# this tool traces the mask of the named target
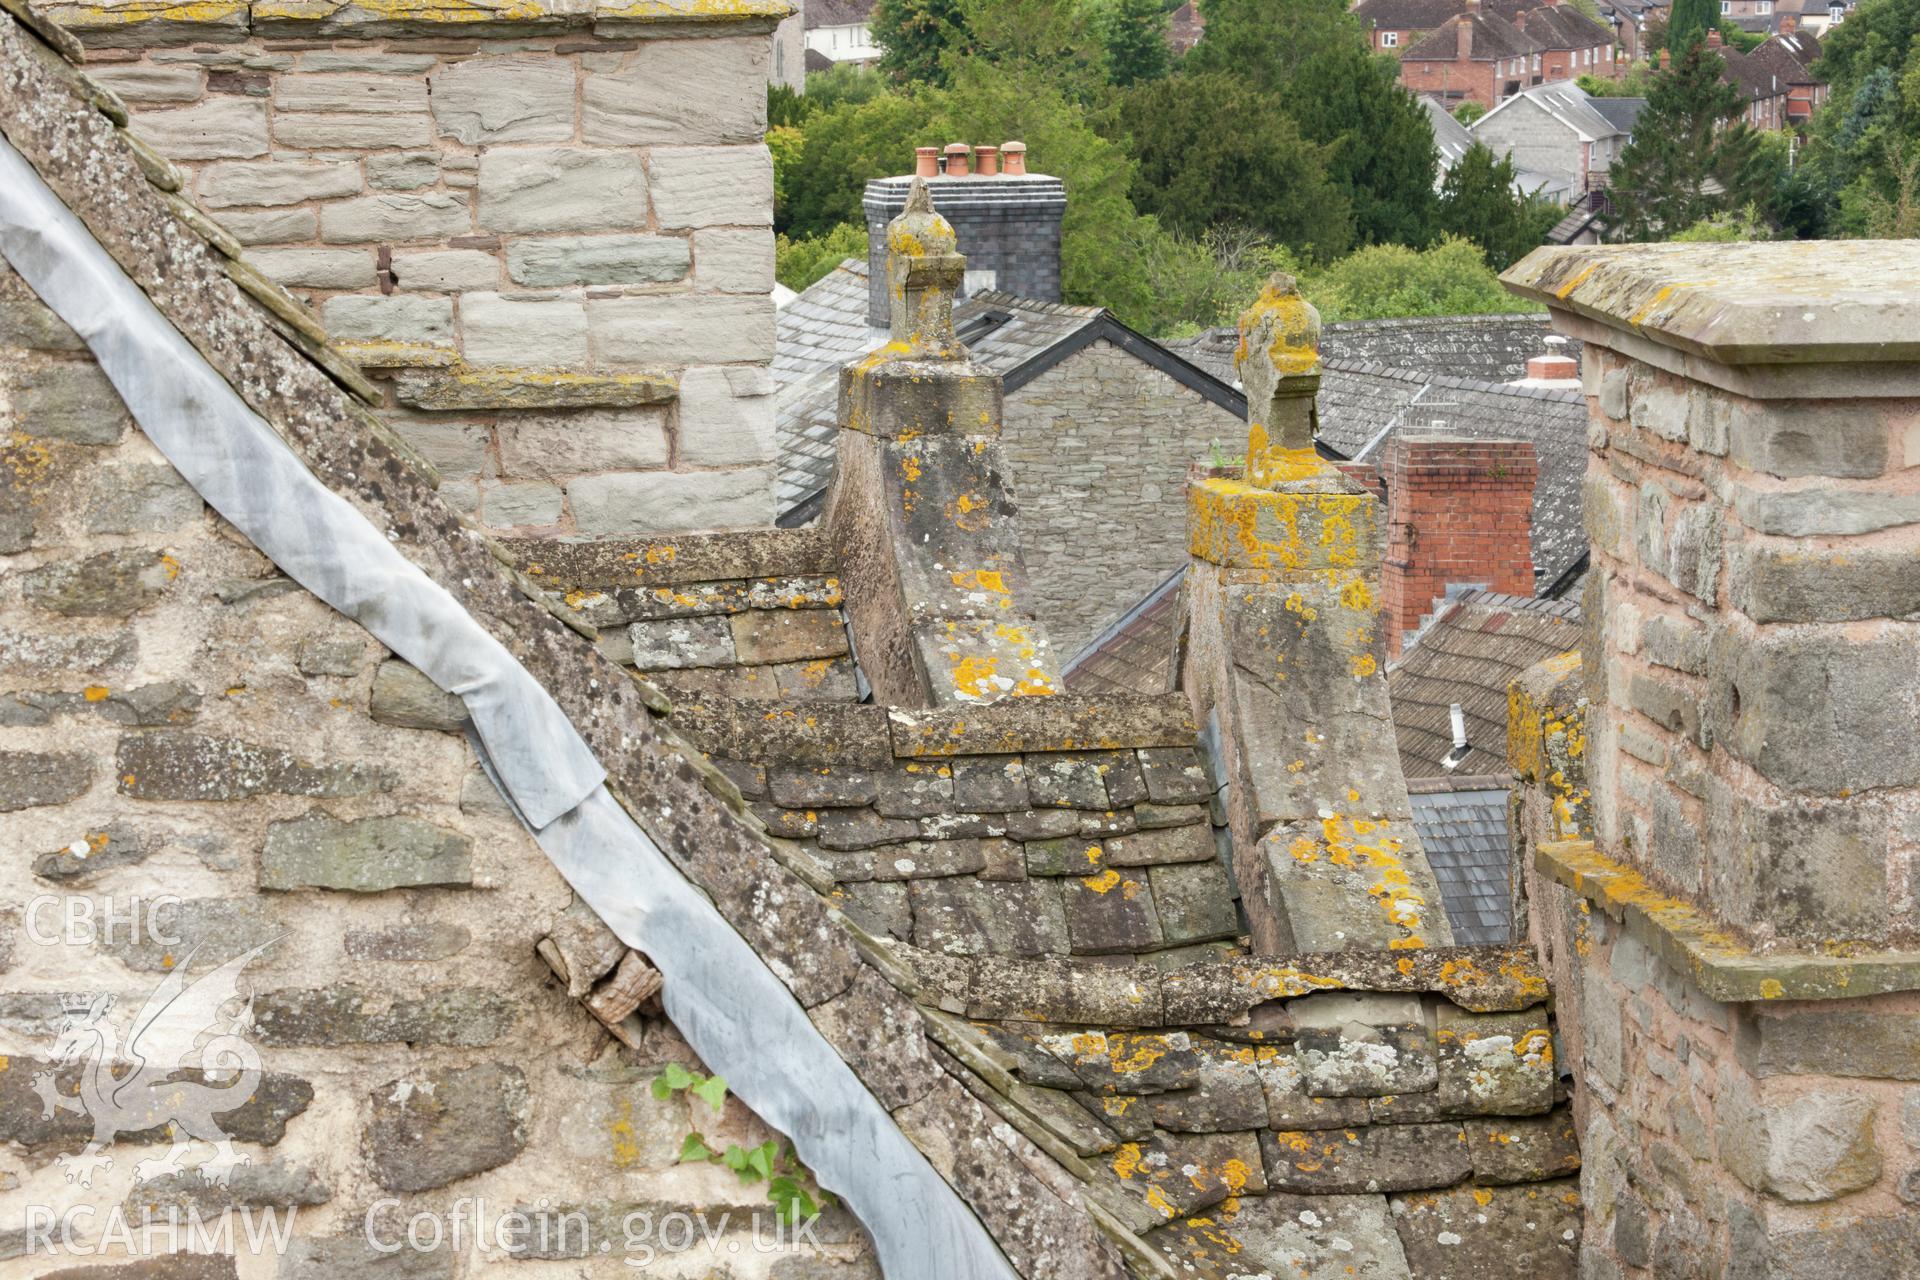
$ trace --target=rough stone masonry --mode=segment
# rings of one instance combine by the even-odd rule
[[[1583,649],[1533,671],[1514,688],[1510,746],[1521,781],[1517,826],[1531,933],[1555,973],[1583,1131],[1584,1272],[1598,1280],[1689,1274],[1748,1280],[1899,1280],[1920,1246],[1920,926],[1913,881],[1920,830],[1920,623],[1920,300],[1911,289],[1920,255],[1913,242],[1542,249],[1508,273],[1509,287],[1548,304],[1560,329],[1584,341],[1583,376],[1592,415],[1585,502],[1592,552]]]
[[[380,379],[387,419],[443,472],[445,497],[492,528],[592,535],[771,524],[773,287],[772,172],[763,139],[772,29],[790,7],[780,0],[714,6],[676,1],[664,4],[387,6],[36,4],[82,37],[94,77],[130,105],[135,132],[180,167],[187,192],[247,247],[251,264],[316,307],[331,336]]]

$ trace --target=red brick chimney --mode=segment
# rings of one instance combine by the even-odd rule
[[[1398,434],[1390,442],[1383,468],[1388,494],[1388,543],[1383,568],[1383,588],[1389,657],[1401,655],[1406,637],[1439,608],[1451,589],[1481,588],[1529,598],[1534,592],[1534,572],[1530,541],[1533,495],[1539,469],[1533,445],[1525,440],[1468,439],[1445,434]]]
[[[1798,28],[1798,14],[1784,13],[1778,17],[1778,33],[1782,35],[1791,35],[1796,33]]]
[[[1469,7],[1467,13],[1461,15],[1455,19],[1456,24],[1457,45],[1456,54],[1457,60],[1465,61],[1471,59],[1473,40],[1473,18],[1478,10],[1478,0],[1468,0]]]
[[[1706,38],[1707,46],[1711,49],[1720,49],[1723,45],[1723,39],[1722,34],[1716,26],[1708,30]]]

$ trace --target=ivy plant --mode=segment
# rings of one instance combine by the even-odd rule
[[[807,1189],[813,1175],[798,1159],[790,1144],[773,1139],[750,1148],[732,1142],[723,1150],[714,1150],[702,1133],[695,1129],[686,1136],[679,1157],[679,1163],[707,1162],[722,1165],[733,1171],[744,1185],[765,1184],[768,1199],[774,1204],[778,1221],[788,1226],[809,1222],[834,1203],[833,1197],[814,1183],[812,1192]],[[677,1063],[670,1063],[651,1084],[653,1096],[662,1102],[683,1091],[706,1103],[716,1114],[723,1109],[728,1091],[723,1076],[698,1074]]]

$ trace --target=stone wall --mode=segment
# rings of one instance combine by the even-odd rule
[[[1521,786],[1515,831],[1527,861],[1532,934],[1556,979],[1584,1142],[1585,1273],[1604,1280],[1683,1274],[1747,1280],[1890,1280],[1908,1274],[1920,1233],[1911,1205],[1920,1194],[1920,1095],[1912,1046],[1920,978],[1911,882],[1920,772],[1912,735],[1920,448],[1920,349],[1902,338],[1914,312],[1908,245],[1855,245],[1811,255],[1792,245],[1540,251],[1508,275],[1512,286],[1554,308],[1556,324],[1584,340],[1583,377],[1592,413],[1585,510],[1592,546],[1584,651],[1535,670],[1515,690],[1510,738]]]
[[[0,272],[0,840],[0,1276],[453,1277],[511,1256],[528,1274],[622,1276],[675,1212],[717,1240],[681,1260],[744,1277],[877,1276],[853,1220],[836,1208],[819,1221],[817,1248],[759,1253],[753,1238],[775,1236],[772,1205],[725,1169],[678,1163],[687,1133],[750,1146],[774,1136],[732,1099],[719,1112],[681,1092],[660,1101],[649,1087],[667,1064],[700,1065],[664,1018],[634,1012],[632,959],[571,892],[480,771],[462,733],[462,706],[285,577],[209,510],[137,430],[81,344],[7,269]],[[256,947],[244,976],[264,1074],[246,1105],[218,1116],[243,1160],[224,1187],[174,1173],[131,1190],[136,1167],[168,1150],[158,1127],[122,1137],[84,1186],[65,1180],[92,1129],[82,1114],[46,1114],[36,1085],[76,998],[115,997],[107,1020],[120,1029],[170,972],[196,977]],[[164,1260],[94,1271],[122,1254],[26,1254],[25,1216],[33,1205],[215,1213],[229,1205],[293,1213],[293,1239],[283,1256]],[[379,1257],[365,1241],[369,1212],[383,1244],[401,1238],[414,1214],[436,1215],[443,1229],[469,1197],[466,1226],[523,1209],[556,1229],[487,1257],[451,1247]],[[583,1259],[560,1247],[557,1216],[578,1211],[595,1235]],[[108,1226],[104,1215],[80,1223],[78,1244],[98,1247]],[[62,1095],[79,1087],[72,1066],[54,1075]]]
[[[1070,656],[1180,567],[1186,560],[1186,514],[1182,499],[1188,466],[1207,460],[1216,442],[1225,455],[1240,452],[1246,424],[1235,415],[1103,339],[1028,382],[1007,401],[1001,440],[1011,464],[1034,599],[1062,655]]]
[[[251,263],[313,304],[336,341],[385,380],[390,420],[444,471],[447,497],[491,527],[589,535],[772,522],[772,168],[763,141],[773,6],[741,6],[738,21],[687,22],[522,20],[457,7],[411,25],[343,14],[329,21],[271,20],[241,7],[211,28],[179,16],[131,21],[125,8],[45,5],[88,40],[91,72],[132,107],[134,129],[187,172],[189,194],[247,245]]]

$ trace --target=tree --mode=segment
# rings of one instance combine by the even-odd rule
[[[1304,140],[1275,97],[1226,74],[1180,74],[1135,89],[1123,111],[1139,166],[1132,188],[1136,204],[1172,231],[1194,239],[1217,227],[1246,226],[1313,258],[1328,259],[1345,251],[1353,238],[1346,199],[1329,178],[1326,148]]]
[[[791,163],[784,177],[784,231],[798,239],[821,235],[842,223],[865,223],[861,202],[867,180],[910,171],[916,145],[935,145],[949,140],[933,122],[940,91],[923,87],[917,94],[886,93],[863,102],[848,103],[811,115],[804,128],[798,163]]]
[[[1709,29],[1717,26],[1719,21],[1718,7],[1714,0],[1673,0],[1667,25],[1666,46],[1677,60],[1688,50],[1705,41]]]
[[[1465,99],[1451,111],[1452,116],[1463,125],[1469,126],[1488,113],[1488,107],[1474,99]]]
[[[1095,26],[1106,51],[1108,72],[1113,84],[1125,87],[1166,76],[1171,64],[1171,47],[1169,43],[1169,15],[1159,0],[1107,0],[1095,13]]]
[[[1670,235],[1717,213],[1766,199],[1758,135],[1744,122],[1741,93],[1722,78],[1723,60],[1697,42],[1660,78],[1635,126],[1633,138],[1612,168],[1611,189],[1618,229],[1629,239],[1644,240]]]
[[[1357,34],[1353,40],[1336,40],[1297,71],[1282,89],[1282,101],[1307,140],[1328,145],[1328,177],[1344,192],[1352,210],[1355,240],[1359,243],[1397,243],[1421,246],[1432,239],[1438,159],[1430,120],[1414,96],[1398,83],[1397,62],[1368,54]]]
[[[828,274],[846,258],[866,259],[868,251],[868,235],[864,225],[840,224],[819,237],[792,240],[784,234],[776,236],[776,277],[780,284],[797,291],[803,290]]]
[[[939,85],[947,83],[942,57],[949,49],[970,50],[972,42],[957,0],[877,0],[868,26],[874,40],[883,48],[878,68],[898,84],[921,82]]]
[[[1541,196],[1519,196],[1514,189],[1515,170],[1510,155],[1496,158],[1490,149],[1476,141],[1449,171],[1440,193],[1439,224],[1449,234],[1468,239],[1480,247],[1493,270],[1501,271],[1542,243],[1546,233],[1559,219],[1563,210]]]
[[[1396,245],[1370,246],[1318,272],[1308,272],[1301,280],[1302,290],[1327,322],[1407,316],[1515,313],[1539,310],[1537,306],[1506,291],[1487,264],[1476,244],[1449,236],[1423,251]]]
[[[1199,0],[1206,34],[1182,62],[1183,68],[1198,72],[1220,72],[1247,77],[1258,89],[1279,89],[1330,49],[1345,45],[1365,48],[1365,36],[1343,0]]]

